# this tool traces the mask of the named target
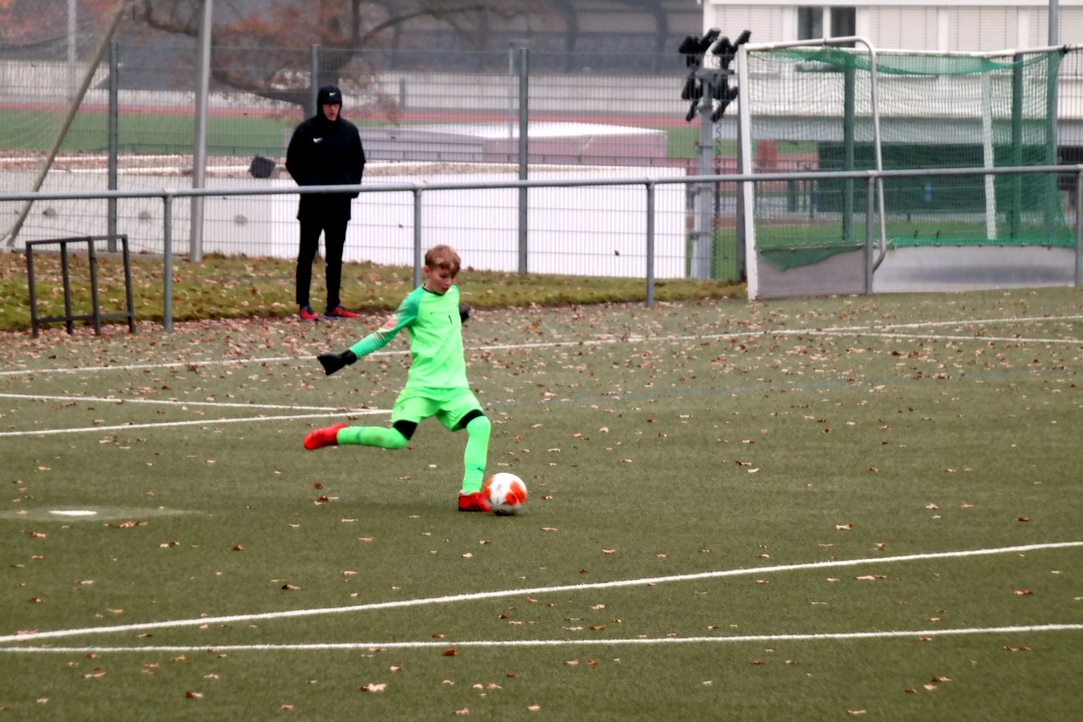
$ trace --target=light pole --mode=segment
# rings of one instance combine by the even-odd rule
[[[210,58],[213,10],[213,0],[203,0],[204,9],[200,33],[200,55],[198,85],[196,91],[196,117],[193,156],[193,188],[205,188],[207,144],[207,112],[209,89]],[[193,263],[202,261],[204,197],[195,195],[191,199],[191,211],[189,257]]]
[[[69,101],[74,99],[77,89],[77,74],[76,69],[77,59],[77,0],[68,0],[67,23],[67,54],[68,76],[68,97]]]

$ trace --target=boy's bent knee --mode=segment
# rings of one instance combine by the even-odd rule
[[[480,417],[484,417],[484,412],[481,410],[476,408],[469,411],[462,416],[456,424],[455,429],[466,429],[472,421]]]
[[[392,424],[393,429],[398,432],[408,441],[411,439],[418,425],[417,422],[405,420],[397,420]]]
[[[488,435],[491,430],[491,421],[483,414],[472,417],[474,418],[465,421],[464,427],[470,435],[479,434],[483,434]]]

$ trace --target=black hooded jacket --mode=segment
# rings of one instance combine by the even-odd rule
[[[299,186],[324,185],[356,185],[361,183],[366,158],[357,127],[342,117],[341,112],[333,123],[323,113],[323,105],[328,102],[341,102],[341,92],[336,86],[323,86],[318,93],[316,114],[298,125],[291,138],[287,149],[286,168]],[[301,194],[297,218],[350,219],[351,199],[357,196],[356,192],[340,194]]]

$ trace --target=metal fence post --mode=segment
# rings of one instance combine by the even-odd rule
[[[172,247],[172,194],[166,190],[162,195],[163,207],[163,325],[165,331],[173,331],[173,267],[174,261]]]
[[[108,106],[108,155],[107,186],[108,190],[116,190],[118,186],[119,128],[119,54],[117,41],[111,40],[109,51]],[[110,197],[107,202],[107,233],[109,239],[107,247],[110,252],[116,252],[117,218],[118,199]]]
[[[413,250],[414,260],[413,266],[414,276],[414,284],[416,288],[422,284],[422,269],[423,263],[421,230],[422,224],[422,211],[421,207],[422,187],[415,186],[412,191],[413,195],[413,240],[414,246]]]
[[[871,172],[867,180],[866,198],[866,237],[864,247],[864,266],[865,272],[864,287],[865,295],[872,294],[875,265],[874,239],[874,230],[875,198],[877,183],[877,175]]]
[[[652,308],[655,304],[655,184],[647,180],[645,184],[646,194],[646,286],[647,306]]]
[[[310,50],[310,106],[307,115],[315,115],[318,111],[317,102],[318,104],[319,70],[319,44],[312,44]]]
[[[519,136],[518,140],[519,164],[519,179],[524,181],[528,179],[529,171],[529,48],[521,47],[518,54],[520,62],[519,75]],[[518,230],[519,250],[518,271],[522,274],[528,273],[528,189],[524,186],[519,188],[518,199],[519,226]]]
[[[1076,178],[1076,194],[1075,198],[1076,214],[1076,238],[1075,261],[1075,274],[1074,278],[1075,286],[1083,285],[1083,217],[1083,183],[1083,166],[1081,166]]]

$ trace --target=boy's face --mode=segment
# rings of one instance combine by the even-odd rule
[[[438,267],[432,269],[428,266],[424,266],[423,271],[425,289],[439,295],[444,295],[454,283],[455,277],[450,270]]]

